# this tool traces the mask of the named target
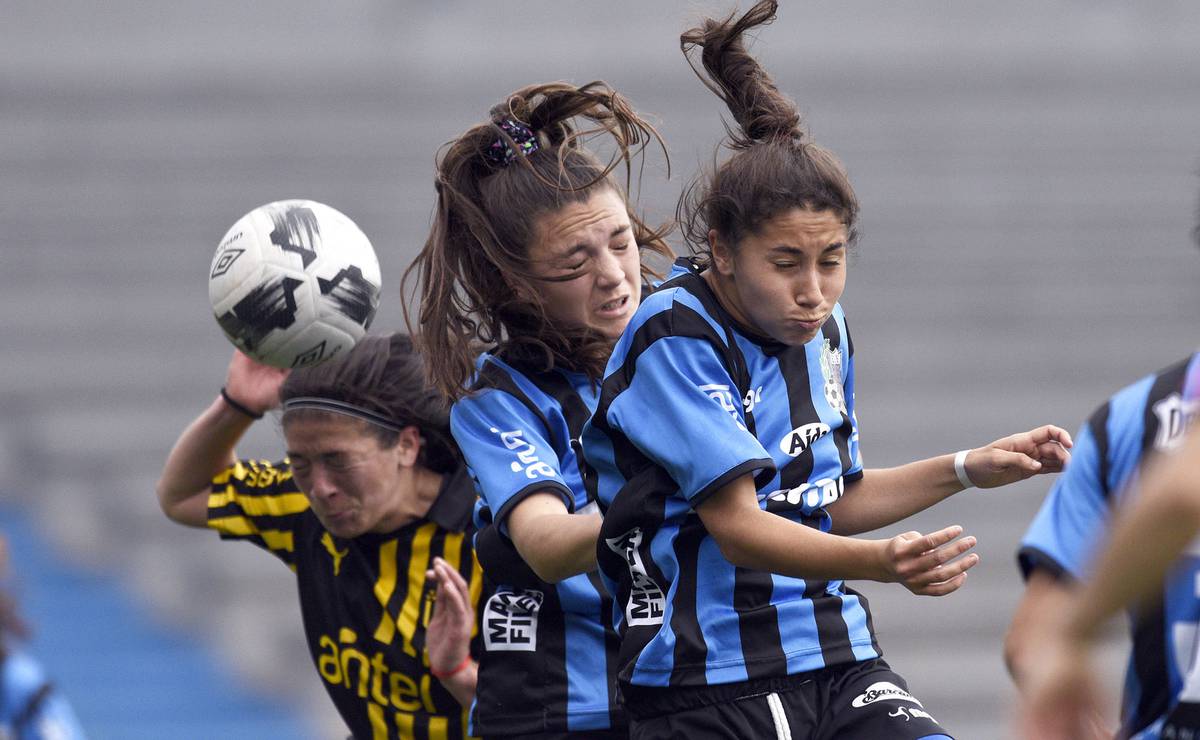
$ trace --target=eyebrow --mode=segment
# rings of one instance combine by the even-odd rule
[[[571,257],[581,251],[586,250],[588,245],[585,243],[577,243],[558,256],[563,259]],[[630,224],[625,224],[614,229],[609,236],[610,240],[629,232],[631,228]]]
[[[804,251],[800,248],[784,244],[780,244],[771,248],[770,251],[776,253],[782,252],[795,255],[803,255]],[[839,241],[831,243],[821,250],[822,255],[844,248],[846,243]]]

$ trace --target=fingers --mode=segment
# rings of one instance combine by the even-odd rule
[[[917,556],[934,550],[960,536],[964,529],[959,525],[952,525],[943,529],[924,536],[917,532],[911,531],[898,535],[897,539],[905,541],[894,550],[898,558]],[[974,538],[970,538],[972,542],[974,545]]]
[[[923,555],[905,569],[911,574],[903,580],[907,588],[923,594],[938,595],[929,590],[932,587],[951,582],[979,563],[979,556],[973,553],[960,557],[976,545],[975,537],[967,537]],[[964,579],[958,579],[957,583],[943,593],[957,589]]]
[[[436,596],[436,603],[440,606],[451,610],[458,615],[466,614],[470,612],[469,599],[469,586],[458,571],[442,558],[435,558],[432,569],[427,572],[427,578],[436,579],[437,583]]]

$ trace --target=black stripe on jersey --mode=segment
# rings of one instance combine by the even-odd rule
[[[580,439],[585,424],[591,416],[591,411],[567,378],[560,373],[553,371],[526,375],[537,387],[553,399],[562,410],[568,429],[570,440],[555,440],[560,449],[566,449],[568,445],[575,453],[579,475],[583,483],[588,501],[593,502],[597,500],[597,483],[596,476],[589,473],[584,456]],[[551,429],[551,434],[555,434],[557,430]]]
[[[1089,429],[1096,444],[1099,467],[1098,473],[1100,489],[1105,500],[1110,502],[1111,494],[1109,483],[1111,469],[1109,443],[1107,427],[1111,402],[1106,402],[1091,415],[1087,422]]]
[[[707,645],[697,618],[698,609],[697,598],[698,553],[700,544],[709,534],[697,515],[693,513],[686,517],[673,544],[676,559],[679,564],[676,592],[672,600],[674,605],[670,625],[675,637],[674,664],[686,664],[690,660],[702,665],[707,657]],[[681,672],[673,670],[668,685],[677,686]]]
[[[848,470],[852,467],[854,462],[851,457],[849,441],[853,430],[852,422],[848,414],[843,412],[841,415],[843,423],[833,434],[834,441],[839,454],[842,470]],[[840,329],[835,318],[831,316],[822,327],[822,332],[829,341],[832,348],[837,349],[841,347],[842,341]],[[849,399],[845,399],[848,409]],[[849,359],[847,354],[847,364]]]
[[[1167,661],[1165,606],[1161,590],[1138,614],[1133,643],[1137,647],[1133,656],[1133,664],[1142,690],[1134,716],[1148,720],[1163,715],[1171,701],[1167,689],[1169,682]],[[1158,416],[1154,412],[1155,405],[1170,394],[1179,392],[1185,380],[1188,360],[1162,370],[1155,378],[1148,393],[1143,411],[1143,427],[1139,463],[1143,465],[1156,454],[1155,443],[1160,427]]]
[[[817,632],[824,662],[828,666],[854,662],[855,658],[851,649],[848,627],[842,615],[842,597],[825,594],[828,581],[805,579],[804,597],[812,601]],[[819,418],[812,396],[807,357],[804,347],[786,348],[776,356],[786,386],[792,425],[797,427]],[[780,487],[786,490],[806,483],[813,472],[813,452],[811,447],[782,467]],[[815,528],[819,520],[804,516],[804,523]],[[843,453],[843,471],[847,466],[847,453]],[[840,427],[839,432],[849,427],[848,420]],[[838,446],[842,449],[843,440]]]
[[[733,605],[739,616],[739,631],[743,654],[754,658],[746,662],[747,680],[788,674],[787,661],[783,651],[776,607],[769,602],[773,594],[773,581],[770,572],[750,570],[736,566],[734,574]]]
[[[592,570],[587,575],[588,580],[599,596],[601,621],[604,626],[604,638],[606,661],[605,669],[606,683],[611,695],[616,691],[618,673],[620,665],[619,658],[621,643],[621,638],[614,626],[611,617],[614,607],[613,598],[605,587],[598,570]],[[609,727],[614,728],[624,727],[629,723],[618,701],[610,701],[609,718]]]

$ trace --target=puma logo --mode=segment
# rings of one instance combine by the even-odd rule
[[[329,553],[333,559],[333,573],[336,577],[339,574],[341,561],[348,552],[348,547],[338,551],[331,535],[327,532],[322,535],[321,542]]]

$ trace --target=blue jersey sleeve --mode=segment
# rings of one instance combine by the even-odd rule
[[[607,420],[610,426],[621,431],[642,453],[665,469],[678,485],[682,494],[694,508],[720,487],[742,475],[774,467],[770,455],[747,429],[741,394],[714,347],[707,340],[680,336],[668,336],[657,340],[637,357],[635,370],[627,388],[617,395],[607,410]]]
[[[39,663],[23,651],[14,650],[4,658],[0,688],[3,692],[0,702],[0,736],[31,740],[83,740],[85,734],[70,704],[48,681]]]
[[[1110,514],[1110,509],[1105,493],[1099,449],[1089,424],[1085,423],[1077,433],[1070,463],[1054,484],[1022,541],[1018,557],[1023,576],[1027,578],[1035,568],[1042,568],[1057,576],[1081,578],[1096,545],[1103,536]]]
[[[851,354],[846,367],[843,383],[847,406],[847,415],[850,421],[851,429],[847,445],[850,462],[850,466],[843,475],[850,480],[856,480],[862,477],[863,465],[859,437],[859,427],[856,415],[854,356]]]
[[[545,422],[537,417],[530,408],[508,393],[488,387],[456,402],[451,409],[451,431],[479,488],[480,495],[495,522],[503,523],[512,507],[528,496],[541,490],[560,495],[569,512],[574,510],[574,497],[560,470],[560,462],[549,440]]]

